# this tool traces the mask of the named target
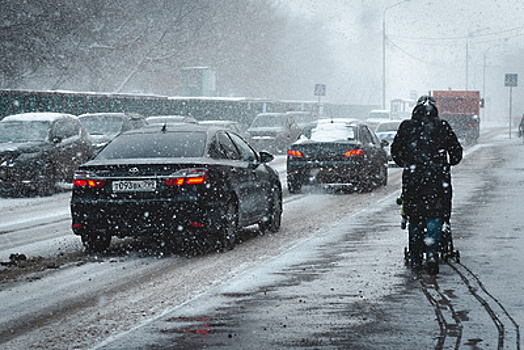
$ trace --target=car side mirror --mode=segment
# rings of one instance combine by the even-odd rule
[[[261,151],[259,152],[260,158],[261,163],[267,163],[272,161],[273,159],[274,161],[274,156],[270,153],[266,151]]]

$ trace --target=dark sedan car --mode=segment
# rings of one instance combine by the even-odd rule
[[[262,113],[257,115],[250,126],[247,131],[251,136],[250,144],[259,150],[268,150],[275,153],[285,153],[289,146],[296,141],[301,131],[301,130],[295,120],[293,115],[287,115],[283,113]]]
[[[300,192],[302,185],[315,184],[324,184],[332,186],[339,186],[362,189],[368,189],[387,184],[388,171],[387,166],[387,154],[384,148],[388,142],[381,142],[370,128],[364,123],[358,120],[348,119],[321,119],[312,131],[310,137],[303,136],[289,148],[287,159],[287,174],[288,188],[291,193]]]
[[[0,192],[5,194],[24,195],[30,194],[49,195],[56,192],[56,182],[72,182],[74,171],[81,164],[93,157],[93,150],[89,135],[79,122],[75,116],[57,113],[27,113],[5,117],[0,123]]]
[[[95,153],[97,153],[110,141],[123,132],[135,129],[140,128],[147,124],[145,116],[133,113],[89,113],[78,116],[79,120],[91,135],[92,140]]]
[[[71,202],[72,226],[74,233],[80,235],[87,251],[102,251],[109,247],[111,236],[155,236],[174,248],[193,249],[200,245],[206,249],[224,250],[234,247],[237,229],[257,223],[261,230],[275,232],[279,231],[282,211],[282,191],[278,173],[266,164],[274,158],[270,153],[254,151],[238,134],[222,128],[205,127],[188,123],[174,125],[153,125],[121,134],[109,144],[91,161],[85,164],[76,172]]]

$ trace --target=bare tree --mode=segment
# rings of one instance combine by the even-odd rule
[[[322,77],[337,74],[326,32],[319,22],[288,17],[273,0],[28,0],[24,1],[0,0],[2,8],[0,29],[3,39],[0,43],[2,58],[0,62],[0,85],[5,88],[23,88],[85,90],[104,92],[137,92],[176,95],[181,93],[181,69],[190,66],[206,66],[215,68],[218,75],[218,89],[222,95],[291,99],[298,99],[310,94],[314,82],[319,82]]]

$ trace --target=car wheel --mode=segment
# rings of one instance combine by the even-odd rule
[[[35,181],[33,182],[32,191],[35,195],[43,197],[52,195],[56,192],[55,173],[52,166],[45,166],[37,176],[35,176]]]
[[[288,191],[292,194],[299,193],[301,190],[302,185],[300,181],[288,179],[288,183],[287,181],[288,187]]]
[[[279,231],[281,225],[282,211],[282,202],[281,193],[279,189],[275,187],[272,191],[272,194],[269,209],[269,215],[260,222],[259,225],[260,230],[262,233],[269,232],[275,233]]]
[[[379,172],[379,176],[380,186],[386,186],[388,181],[388,170],[387,166],[383,164],[384,165],[381,165]]]
[[[238,207],[234,201],[230,200],[227,205],[225,211],[223,215],[219,229],[219,238],[217,242],[219,246],[219,251],[227,251],[233,249],[235,245],[238,227]]]
[[[53,178],[49,178],[43,177],[37,183],[34,188],[35,194],[42,197],[49,196],[53,195],[56,191],[56,185]]]
[[[111,235],[104,233],[98,233],[94,234],[86,234],[81,236],[82,242],[85,248],[87,253],[99,253],[104,251],[109,248],[111,239]]]
[[[209,234],[209,235],[203,232],[199,232],[196,234],[191,233],[183,237],[181,241],[177,243],[177,247],[179,247],[179,251],[183,253],[186,257],[193,257],[210,252],[214,248],[221,243],[216,243],[216,239]]]

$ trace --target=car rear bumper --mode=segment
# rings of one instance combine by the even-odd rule
[[[350,164],[339,162],[332,162],[328,163],[293,165],[288,165],[288,169],[287,171],[288,181],[297,181],[303,184],[352,184],[360,182],[366,175],[364,169],[360,166],[356,164]]]
[[[225,207],[225,202],[189,202],[154,200],[120,200],[116,201],[98,200],[96,201],[71,201],[71,207],[73,232],[78,235],[91,234],[95,232],[106,232],[118,237],[139,236],[168,232],[172,233],[198,229],[213,230],[217,229]]]

